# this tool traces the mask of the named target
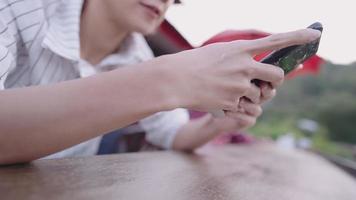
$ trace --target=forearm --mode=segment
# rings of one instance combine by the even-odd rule
[[[162,71],[151,69],[148,65],[139,68],[133,67],[124,68],[84,79],[65,82],[53,85],[0,91],[0,164],[5,164],[30,161],[61,150],[117,128],[127,125],[156,112],[175,108],[174,96],[170,93],[165,80],[156,78],[162,75]]]
[[[210,141],[219,134],[222,130],[216,124],[214,119],[211,115],[207,115],[203,117],[198,119],[196,119],[191,121],[182,127],[176,135],[176,136],[173,142],[172,148],[175,150],[181,150],[190,151],[195,149],[205,144]]]

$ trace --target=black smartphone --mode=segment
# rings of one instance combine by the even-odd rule
[[[286,74],[287,74],[292,71],[308,59],[317,53],[320,41],[320,38],[316,40],[307,44],[301,45],[297,45],[288,47],[278,50],[274,51],[260,61],[260,62],[277,66],[283,69],[285,73]],[[317,30],[318,30],[322,32],[323,31],[323,27],[321,23],[317,22],[306,28],[309,28]]]
[[[260,62],[277,66],[283,69],[286,75],[287,74],[292,71],[308,59],[317,53],[320,41],[320,38],[314,41],[307,44],[301,45],[297,45],[288,47],[278,50],[274,51],[261,60]],[[323,31],[323,27],[321,23],[317,22],[307,27],[309,28],[321,31]],[[210,112],[217,117],[221,117],[225,116],[224,111],[222,110],[219,110]],[[258,86],[260,87],[261,81],[256,79],[251,81]]]

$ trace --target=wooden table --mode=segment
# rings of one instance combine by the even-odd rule
[[[0,199],[4,200],[11,199],[81,199],[150,200],[168,199],[187,200],[228,199],[259,200],[263,199],[286,200],[356,200],[356,181],[350,176],[325,160],[313,154],[299,151],[285,151],[271,145],[257,145],[216,147],[194,155],[170,152],[158,152],[104,156],[99,156],[83,158],[51,160],[41,160],[25,165],[0,167]]]

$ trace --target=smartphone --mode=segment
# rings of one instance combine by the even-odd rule
[[[301,64],[311,57],[317,53],[320,41],[320,37],[318,39],[312,42],[302,45],[297,45],[288,47],[278,50],[274,51],[261,60],[260,62],[267,64],[271,64],[279,67],[283,69],[286,75],[287,74],[297,68]],[[321,23],[317,22],[306,28],[318,30],[321,32],[323,31],[323,27]],[[224,117],[225,115],[224,110],[216,110],[210,112],[216,117]],[[252,82],[259,86],[261,82],[260,80],[252,80]]]
[[[288,47],[278,50],[275,51],[271,53],[260,61],[262,63],[271,64],[279,67],[283,69],[285,73],[286,74],[287,74],[292,71],[308,59],[317,53],[320,41],[320,37],[318,39],[314,41],[307,44],[301,45],[297,45]],[[317,22],[307,27],[313,29],[318,30],[321,32],[323,31],[323,27],[321,23]]]

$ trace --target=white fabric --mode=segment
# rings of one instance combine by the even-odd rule
[[[104,71],[109,71],[117,67],[137,63],[152,58],[152,53],[144,39],[140,34],[133,34],[125,40],[124,44],[120,50],[115,54],[111,55],[106,58],[97,66],[92,66],[88,63],[80,59],[80,46],[79,34],[80,16],[83,3],[83,0],[0,0],[0,89],[9,89],[14,88],[48,84],[89,76]],[[159,113],[140,122],[143,127],[147,129],[149,141],[164,148],[170,148],[172,140],[178,129],[189,120],[187,110],[179,109],[171,112]],[[100,139],[100,137],[98,137],[48,157],[52,158],[72,156],[94,155],[97,151]]]

